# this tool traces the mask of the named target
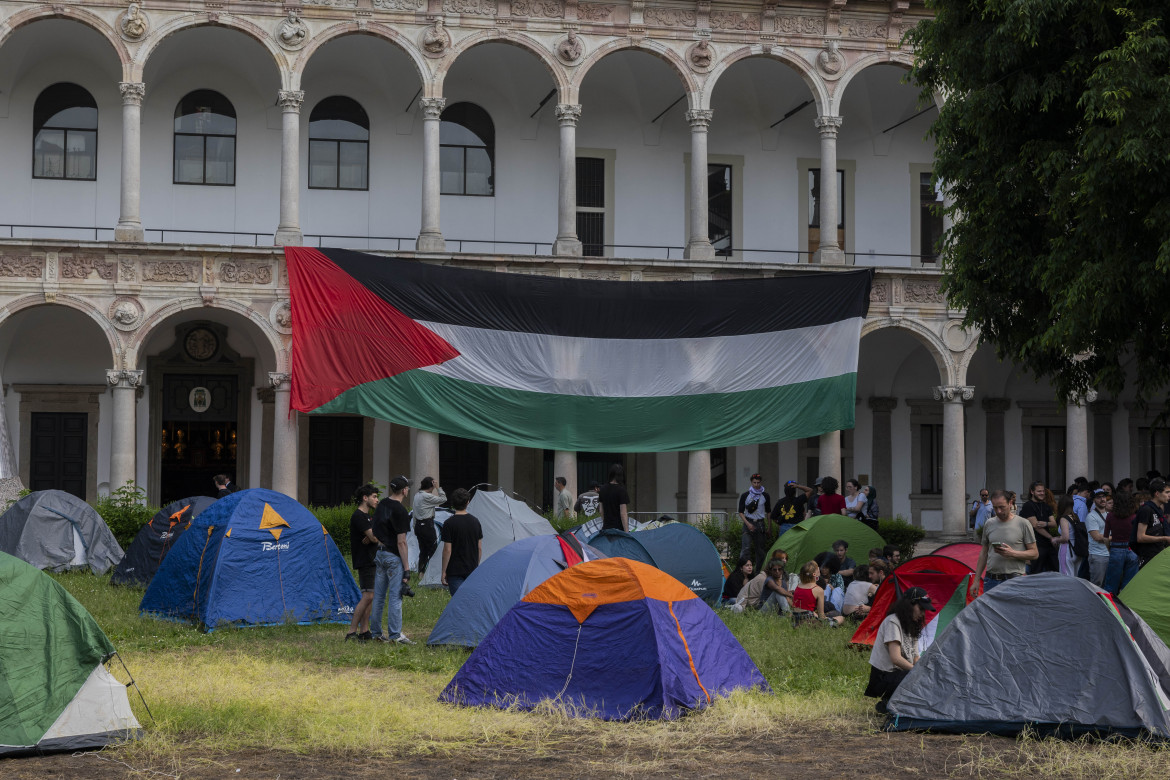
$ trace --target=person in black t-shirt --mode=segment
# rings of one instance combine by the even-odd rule
[[[1056,549],[1052,542],[1052,532],[1058,533],[1053,508],[1045,500],[1046,495],[1045,486],[1042,481],[1034,481],[1029,488],[1029,500],[1024,503],[1018,515],[1029,521],[1035,532],[1038,556],[1029,566],[1029,574],[1053,571],[1060,572]]]
[[[628,511],[629,497],[625,485],[624,467],[620,464],[616,463],[610,466],[608,482],[599,489],[599,501],[601,505],[603,518],[602,529],[615,529],[629,532]]]
[[[465,510],[471,498],[469,492],[462,488],[454,490],[451,497],[451,505],[455,512],[442,526],[442,569],[441,582],[448,587],[452,597],[470,574],[476,569],[482,556],[482,529],[479,520]]]
[[[1134,522],[1131,547],[1138,554],[1142,567],[1170,544],[1170,519],[1166,514],[1166,506],[1170,499],[1170,487],[1162,478],[1155,478],[1148,483],[1151,499],[1145,502],[1137,511]]]
[[[349,630],[344,640],[367,641],[372,638],[369,628],[369,622],[372,605],[375,575],[375,555],[378,543],[372,531],[370,515],[374,512],[379,502],[379,494],[377,488],[367,483],[354,492],[358,505],[350,519],[350,535],[351,557],[354,568],[357,572],[361,598],[354,611]]]
[[[405,575],[406,563],[409,559],[406,539],[410,529],[410,516],[404,505],[409,492],[410,480],[404,476],[398,476],[391,480],[389,487],[390,492],[386,499],[380,501],[372,519],[372,532],[378,542],[378,548],[375,554],[375,574],[373,604],[370,622],[372,636],[375,640],[405,644],[414,644],[402,631],[402,586],[409,583]],[[388,601],[387,635],[383,636],[381,629],[382,605]]]
[[[776,505],[771,514],[770,518],[777,526],[777,536],[781,535],[795,525],[803,521],[807,510],[807,496],[802,492],[798,495],[798,487],[794,480],[789,480],[784,487],[784,496]]]

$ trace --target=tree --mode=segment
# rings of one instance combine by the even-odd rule
[[[1170,49],[1166,34],[1167,0],[927,0],[936,14],[907,35],[920,59],[911,75],[927,96],[948,96],[931,130],[936,142],[935,175],[950,197],[949,213],[954,223],[942,247],[947,298],[1003,357],[1051,380],[1062,400],[1095,388],[1115,393],[1130,385],[1146,400],[1170,385]]]

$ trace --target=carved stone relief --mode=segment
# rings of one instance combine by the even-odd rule
[[[890,294],[889,282],[884,281],[875,281],[871,287],[869,299],[871,302],[884,304],[889,302]]]
[[[904,286],[904,295],[906,303],[944,303],[945,299],[937,284],[933,282],[927,282],[905,281]]]
[[[613,4],[582,3],[578,5],[578,19],[582,21],[595,22],[603,22],[610,21],[614,8]]]
[[[148,261],[143,263],[142,270],[143,281],[152,282],[199,283],[201,276],[202,264],[197,261]]]
[[[467,15],[495,16],[498,11],[496,0],[443,0],[442,9],[444,13]]]
[[[115,266],[114,261],[106,261],[103,257],[95,255],[79,255],[77,256],[67,256],[61,259],[61,277],[65,279],[88,279],[95,271],[102,280],[110,281],[114,280]]]
[[[793,35],[825,35],[825,19],[821,17],[786,15],[777,15],[775,22],[777,33]]]
[[[761,16],[729,11],[716,10],[711,12],[709,21],[711,29],[760,32],[761,28]]]
[[[123,282],[135,282],[137,277],[135,263],[131,258],[121,258],[119,261],[119,280]]]
[[[144,318],[145,310],[143,306],[137,299],[130,297],[119,297],[111,305],[108,316],[115,328],[124,331],[132,331],[140,326]]]
[[[318,6],[344,8],[356,8],[358,5],[358,0],[301,0],[301,4],[309,6]]]
[[[2,256],[0,260],[0,277],[35,279],[42,278],[44,273],[45,259],[31,256]]]
[[[696,12],[692,10],[656,7],[647,7],[644,11],[644,22],[648,25],[655,25],[661,27],[695,27],[697,18]]]
[[[565,12],[564,3],[560,0],[511,0],[511,12],[513,16],[536,18],[557,19],[564,18]]]
[[[299,17],[298,13],[294,10],[290,10],[285,18],[278,23],[276,30],[276,39],[280,46],[287,50],[298,50],[303,47],[309,36],[309,31],[307,26]]]
[[[379,9],[393,11],[416,11],[423,10],[426,6],[426,0],[373,0],[373,6]]]
[[[570,30],[565,38],[561,39],[556,45],[555,49],[558,57],[563,63],[570,65],[574,65],[580,62],[584,55],[585,50],[582,39],[576,35],[575,31]]]
[[[287,301],[279,301],[271,307],[269,314],[269,319],[274,328],[283,334],[291,334],[292,330],[291,313],[290,303]]]
[[[841,34],[846,37],[855,38],[869,38],[886,39],[888,28],[886,23],[882,21],[860,19],[856,18],[842,18],[840,24]]]
[[[419,40],[424,55],[434,58],[443,56],[451,46],[451,38],[444,26],[442,17],[436,18],[432,26],[425,29],[421,32]]]
[[[140,5],[132,2],[126,11],[119,17],[118,25],[122,38],[128,41],[137,42],[145,36],[149,27],[149,22],[146,16],[142,13]]]
[[[832,39],[826,42],[825,48],[818,53],[816,59],[817,69],[826,80],[837,80],[843,75],[845,68],[845,59],[839,50],[839,45],[837,39]]]
[[[715,51],[705,37],[691,46],[687,53],[687,61],[691,68],[697,72],[704,73],[710,70],[716,55]]]
[[[221,263],[219,267],[219,278],[221,282],[231,284],[257,284],[266,285],[271,283],[273,279],[273,270],[271,265],[267,263],[258,263],[229,261]]]

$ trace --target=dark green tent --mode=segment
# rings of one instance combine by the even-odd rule
[[[877,533],[860,521],[840,515],[821,515],[808,518],[790,529],[779,537],[768,553],[769,558],[774,550],[783,549],[789,553],[789,572],[796,572],[804,564],[812,560],[820,553],[832,550],[833,542],[842,538],[849,543],[849,557],[861,562],[865,561],[871,548],[884,546],[885,542]]]
[[[1153,631],[1166,643],[1170,645],[1170,564],[1170,555],[1164,550],[1146,564],[1119,594],[1120,600],[1140,616]]]

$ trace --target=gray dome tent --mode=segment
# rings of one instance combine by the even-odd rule
[[[14,503],[0,518],[0,551],[10,554],[40,569],[60,570],[88,566],[97,574],[104,573],[121,560],[124,554],[113,534],[96,510],[71,494],[56,490],[32,492]]]
[[[1170,737],[1170,650],[1140,617],[1091,582],[1054,573],[1016,578],[985,593],[960,612],[917,663],[889,701],[890,730],[924,729],[934,731],[1012,735],[1029,728],[1041,733],[1073,738],[1082,734]],[[1091,662],[1092,675],[1082,671]]]

